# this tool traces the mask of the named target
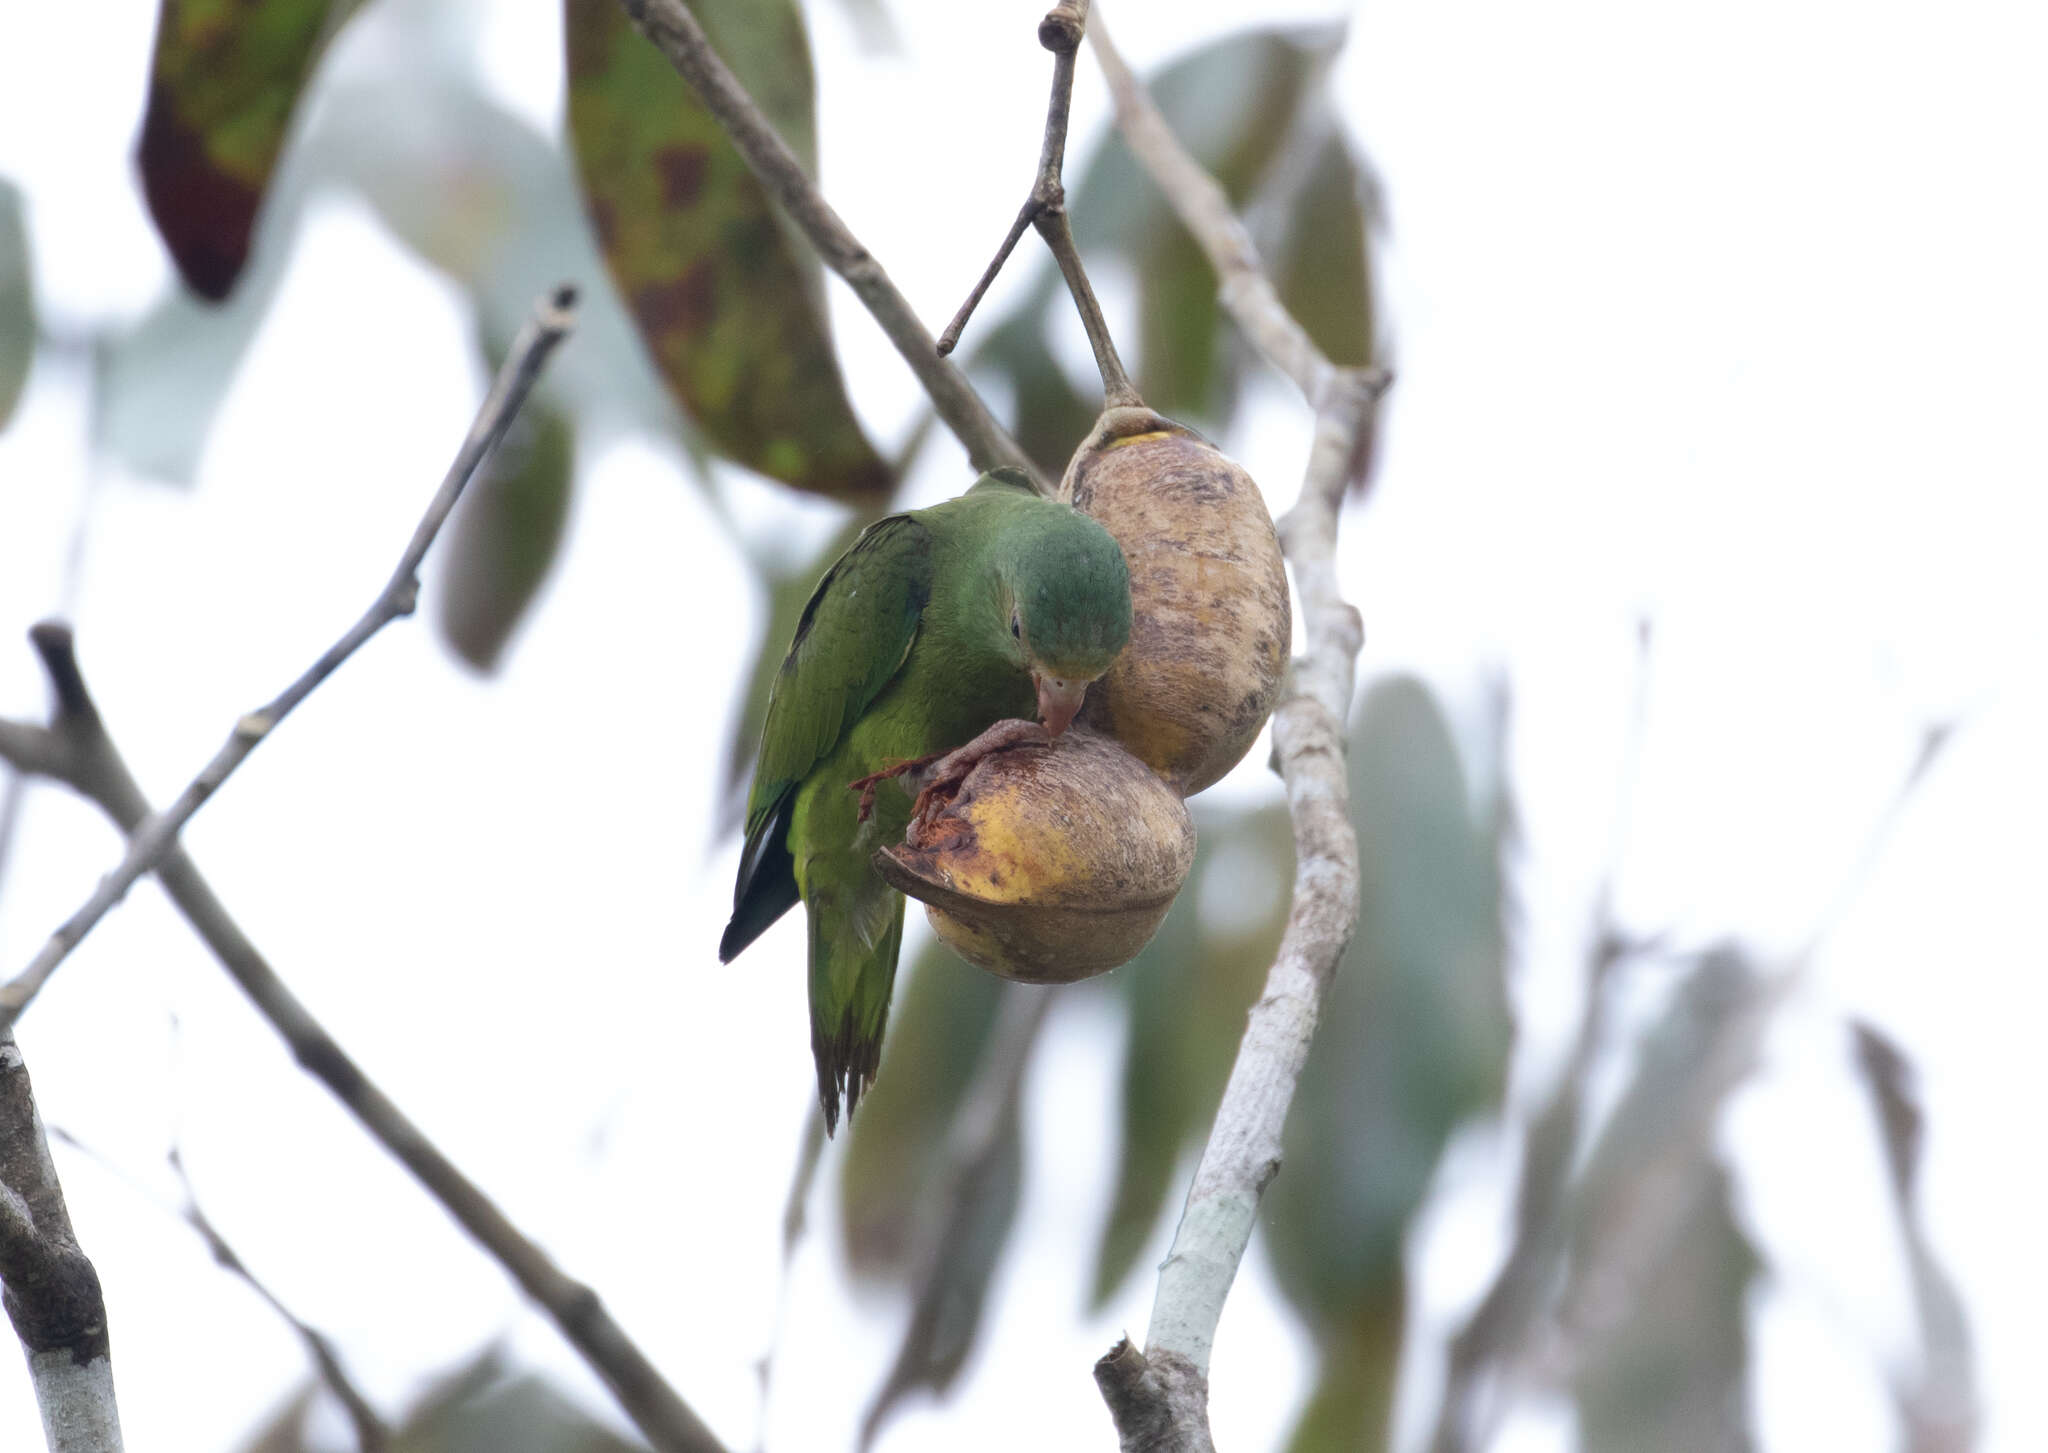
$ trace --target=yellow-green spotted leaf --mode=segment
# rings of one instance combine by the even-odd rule
[[[350,5],[332,0],[162,0],[147,108],[138,145],[138,163],[149,210],[181,275],[196,294],[216,302],[228,295],[247,260],[253,228],[293,113],[323,43]]]
[[[612,278],[658,368],[715,449],[735,461],[800,489],[842,499],[878,500],[891,485],[891,471],[869,443],[848,402],[828,333],[819,264],[791,239],[769,198],[718,126],[659,52],[636,32],[615,0],[566,0],[570,131],[587,207]],[[811,59],[800,12],[792,0],[710,0],[692,7],[719,52],[807,164],[814,149]]]

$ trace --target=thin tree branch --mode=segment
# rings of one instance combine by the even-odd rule
[[[49,1136],[90,1159],[142,1197],[184,1223],[199,1236],[218,1265],[242,1281],[288,1325],[301,1342],[323,1383],[346,1411],[363,1453],[381,1453],[390,1443],[389,1429],[347,1372],[327,1336],[298,1317],[250,1269],[199,1206],[181,1154],[174,1145],[166,1160],[180,1187],[182,1204],[171,1205],[105,1154],[60,1126],[51,1126]]]
[[[202,1239],[217,1264],[244,1283],[290,1327],[303,1345],[321,1380],[344,1409],[354,1429],[361,1453],[381,1453],[391,1445],[390,1431],[379,1414],[356,1385],[327,1336],[298,1317],[250,1269],[200,1207],[180,1153],[174,1145],[167,1160],[179,1183],[184,1201],[177,1214]]]
[[[362,617],[303,674],[270,703],[240,718],[224,745],[168,809],[135,827],[121,863],[105,877],[86,903],[59,927],[24,971],[0,990],[0,1027],[12,1026],[57,968],[133,884],[161,861],[185,824],[269,734],[297,706],[386,624],[414,611],[419,587],[417,570],[468,481],[503,436],[551,353],[574,326],[575,289],[565,285],[543,302],[515,340],[456,457],[383,590]]]
[[[955,366],[940,356],[931,335],[879,263],[847,228],[779,134],[712,48],[705,33],[682,0],[620,0],[636,27],[660,50],[730,136],[744,160],[832,270],[847,282],[917,377],[937,411],[981,471],[1005,464],[1022,470],[1048,495],[1053,489]]]
[[[301,1067],[320,1081],[552,1318],[570,1343],[608,1386],[643,1435],[662,1453],[722,1453],[721,1445],[613,1319],[593,1290],[563,1273],[370,1079],[289,989],[221,904],[182,846],[173,842],[156,869],[163,891],[288,1046]],[[84,691],[68,629],[45,622],[31,633],[54,680],[75,682],[72,711],[61,706],[50,729],[0,722],[0,754],[25,771],[31,762],[56,767],[48,773],[99,806],[122,830],[130,832],[151,816],[149,804]],[[26,742],[31,750],[17,757],[13,748]]]
[[[106,1312],[97,1274],[75,1238],[22,1055],[10,1029],[0,1029],[0,1275],[6,1310],[26,1354],[50,1453],[121,1453],[122,1443],[112,1372]]]
[[[167,895],[311,1075],[315,1075],[555,1321],[568,1340],[606,1383],[643,1434],[663,1453],[717,1453],[721,1445],[617,1324],[591,1288],[569,1277],[424,1135],[365,1074],[292,993],[221,905],[175,837],[176,821],[155,815],[98,716],[77,665],[68,628],[45,622],[30,633],[58,697],[54,724],[46,729],[0,721],[0,754],[18,768],[62,780],[100,807],[136,844],[152,825],[172,822],[143,866],[153,865]],[[417,566],[468,477],[502,431],[544,357],[570,326],[571,294],[558,292],[515,342],[468,439],[376,607],[293,688],[260,713],[260,726],[239,728],[226,753],[230,767],[376,628],[410,608]]]
[[[1075,244],[1065,202],[1063,164],[1078,46],[1086,27],[1090,0],[1062,0],[1039,22],[1039,42],[1056,57],[1038,168],[1029,194],[996,255],[937,343],[940,354],[951,353],[972,313],[1028,226],[1035,226],[1059,264],[1095,355],[1104,389],[1106,407],[1141,406],[1143,402],[1123,366]]]
[[[1222,1308],[1249,1239],[1259,1199],[1280,1165],[1282,1131],[1330,979],[1355,927],[1359,898],[1359,844],[1350,817],[1342,728],[1348,715],[1363,632],[1359,614],[1342,596],[1335,561],[1336,530],[1346,486],[1362,466],[1364,441],[1389,378],[1383,370],[1339,368],[1328,360],[1283,306],[1218,184],[1188,155],[1115,49],[1098,15],[1089,33],[1111,88],[1121,132],[1218,272],[1220,302],[1263,353],[1298,385],[1317,413],[1316,435],[1300,497],[1278,524],[1283,549],[1293,570],[1307,635],[1307,651],[1295,661],[1272,722],[1275,761],[1286,785],[1298,859],[1292,901],[1282,945],[1249,1021],[1160,1278],[1145,1350],[1119,1344],[1096,1368],[1126,1453],[1203,1453],[1212,1448],[1206,1413],[1209,1358]]]

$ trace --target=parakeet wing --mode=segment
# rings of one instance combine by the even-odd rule
[[[733,921],[720,945],[721,958],[728,960],[798,900],[792,863],[784,840],[793,790],[835,746],[903,664],[913,644],[931,590],[932,552],[928,529],[908,515],[892,515],[869,527],[823,577],[801,615],[788,653],[772,684],[747,814],[747,838],[735,892]]]

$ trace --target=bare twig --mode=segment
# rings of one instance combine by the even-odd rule
[[[1039,24],[1039,43],[1054,54],[1055,64],[1039,163],[1032,187],[997,253],[937,343],[938,353],[951,353],[974,310],[1027,227],[1035,227],[1055,257],[1086,330],[1103,383],[1106,407],[1137,406],[1143,404],[1121,361],[1076,247],[1065,202],[1063,163],[1077,53],[1088,18],[1089,0],[1060,0]]]
[[[75,1238],[21,1052],[10,1030],[0,1029],[0,1275],[6,1310],[26,1354],[50,1453],[121,1453],[122,1443],[112,1372],[106,1312],[97,1274]]]
[[[953,1120],[926,1201],[932,1212],[921,1220],[910,1258],[913,1312],[895,1361],[863,1420],[859,1448],[871,1448],[887,1414],[905,1392],[917,1385],[931,1362],[934,1345],[948,1310],[948,1285],[975,1231],[988,1180],[996,1172],[1006,1140],[1016,1124],[1025,1073],[1051,1003],[1051,993],[1039,986],[1005,985],[996,1021]]]
[[[1280,1164],[1281,1131],[1318,1018],[1321,999],[1354,929],[1359,899],[1358,843],[1350,818],[1343,737],[1363,635],[1359,614],[1341,595],[1335,564],[1336,531],[1345,488],[1362,465],[1364,441],[1389,378],[1382,370],[1333,366],[1283,306],[1219,186],[1188,154],[1118,55],[1098,16],[1089,33],[1113,93],[1120,130],[1217,271],[1221,303],[1267,358],[1296,382],[1317,413],[1316,436],[1301,494],[1277,526],[1298,590],[1308,640],[1273,716],[1274,757],[1287,788],[1297,859],[1292,905],[1280,949],[1249,1022],[1160,1279],[1144,1352],[1120,1343],[1096,1368],[1125,1452],[1211,1449],[1206,1412],[1209,1355],[1222,1307],[1249,1238],[1259,1199]]]
[[[288,714],[385,625],[413,611],[419,591],[418,568],[471,476],[504,434],[548,358],[574,325],[575,289],[564,285],[542,303],[536,314],[516,338],[455,459],[385,587],[362,617],[290,686],[270,703],[240,718],[224,745],[167,810],[134,827],[122,862],[104,878],[86,903],[58,928],[27,968],[0,991],[0,1026],[12,1025],[61,963],[134,883],[160,862],[184,825]]]
[[[180,844],[171,843],[156,871],[166,895],[292,1051],[299,1064],[322,1083],[552,1318],[573,1347],[607,1384],[638,1428],[662,1453],[718,1453],[721,1445],[613,1319],[593,1290],[563,1273],[371,1080],[295,996],[222,905]],[[98,717],[78,670],[68,629],[45,623],[31,635],[59,691],[57,723],[48,729],[0,722],[0,754],[15,765],[63,781],[100,807],[125,832],[149,818],[149,804]]]
[[[665,56],[730,136],[745,161],[829,267],[849,284],[913,371],[945,423],[965,447],[972,463],[981,471],[1005,464],[1021,469],[1048,495],[1051,487],[956,367],[939,355],[931,335],[879,263],[847,228],[779,134],[712,48],[705,33],[682,0],[620,0],[636,26]]]
[[[180,1152],[174,1146],[166,1158],[183,1194],[181,1204],[171,1205],[114,1161],[61,1126],[51,1126],[49,1136],[89,1158],[136,1193],[189,1226],[206,1245],[217,1264],[244,1283],[290,1327],[306,1349],[322,1382],[346,1411],[363,1453],[379,1453],[390,1445],[389,1429],[347,1372],[326,1336],[296,1316],[246,1264],[199,1206]]]
[[[1620,963],[1654,945],[1629,942],[1613,919],[1614,885],[1624,863],[1633,817],[1633,803],[1647,728],[1652,634],[1648,620],[1638,622],[1633,695],[1618,780],[1605,870],[1596,893],[1588,945],[1583,1002],[1573,1042],[1549,1097],[1527,1125],[1516,1202],[1514,1235],[1508,1255],[1483,1296],[1449,1346],[1444,1390],[1440,1397],[1439,1448],[1480,1416],[1479,1401],[1488,1388],[1488,1371],[1505,1350],[1521,1340],[1555,1289],[1557,1267],[1568,1246],[1569,1171],[1580,1143],[1585,1106],[1596,1064],[1606,1039],[1610,984]]]

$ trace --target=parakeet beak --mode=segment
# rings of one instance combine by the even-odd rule
[[[1088,683],[1084,681],[1073,681],[1034,674],[1040,719],[1050,734],[1057,737],[1066,730],[1080,709]]]

